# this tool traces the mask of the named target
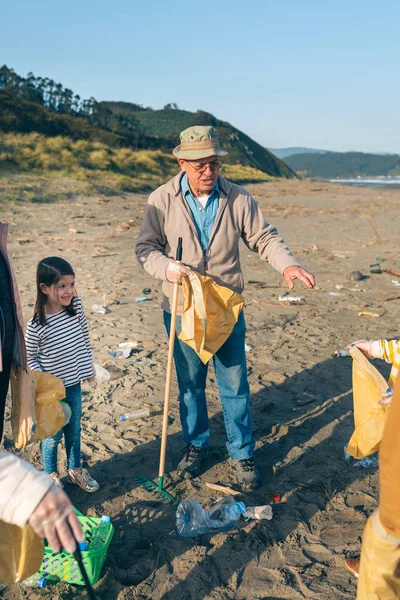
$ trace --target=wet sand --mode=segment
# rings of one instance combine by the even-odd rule
[[[268,221],[274,224],[301,263],[316,275],[317,289],[307,290],[297,283],[293,294],[304,298],[302,305],[288,305],[277,300],[286,291],[281,276],[243,246],[241,255],[246,281],[259,281],[265,284],[245,284],[249,376],[257,456],[264,482],[258,491],[241,497],[248,506],[270,503],[273,492],[282,495],[282,502],[275,504],[273,521],[240,522],[231,532],[190,539],[180,538],[175,531],[175,508],[156,499],[134,482],[137,476],[157,477],[162,416],[120,423],[119,415],[147,404],[158,406],[163,401],[168,342],[161,319],[161,284],[140,269],[133,254],[147,196],[127,193],[122,197],[72,197],[70,201],[53,204],[7,204],[2,207],[2,220],[10,224],[9,247],[19,284],[25,319],[31,317],[34,300],[36,263],[47,255],[61,255],[75,267],[78,291],[85,305],[96,360],[113,373],[109,383],[84,384],[83,449],[85,463],[102,488],[90,496],[66,483],[66,489],[77,509],[92,516],[110,515],[116,531],[96,590],[103,599],[197,600],[314,599],[345,600],[355,598],[355,581],[343,568],[344,557],[359,553],[362,531],[368,516],[378,503],[378,476],[376,470],[354,468],[344,462],[343,449],[353,430],[350,359],[333,359],[333,351],[358,338],[395,338],[400,311],[400,293],[387,273],[371,275],[369,267],[379,256],[382,269],[392,268],[399,271],[400,190],[361,189],[316,182],[289,181],[247,186],[259,202]],[[213,369],[209,369],[208,403],[211,428],[211,451],[201,475],[191,482],[177,479],[176,468],[182,446],[175,375],[173,382],[166,467],[166,488],[179,499],[194,498],[208,508],[221,494],[206,487],[206,481],[235,487],[235,480],[227,462],[224,426]],[[39,591],[0,584],[1,597],[5,600],[48,598],[61,599],[86,598],[84,590],[61,583]],[[108,353],[126,341],[138,341],[138,347],[128,359],[112,359]],[[39,448],[37,442],[19,454],[40,466]],[[104,293],[111,312],[104,315],[89,312],[92,304],[103,304]],[[356,269],[368,276],[360,282],[349,282],[347,274]],[[147,302],[135,303],[143,288],[152,288]],[[7,421],[5,447],[11,448],[11,427]],[[380,314],[379,318],[357,316],[360,310]],[[66,474],[63,449],[60,458],[61,476]],[[378,364],[384,374],[388,374],[387,365]]]

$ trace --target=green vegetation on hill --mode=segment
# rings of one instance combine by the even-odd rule
[[[393,176],[400,175],[400,155],[383,155],[369,154],[357,152],[348,152],[344,153],[330,152],[325,154],[303,154],[293,155],[285,158],[285,162],[298,173],[304,176],[313,177],[331,178],[381,176]]]
[[[295,173],[284,163],[239,130],[207,113],[200,111],[194,113],[179,110],[175,104],[168,105],[162,110],[155,110],[131,103],[121,102],[99,102],[92,98],[84,100],[70,90],[48,78],[36,77],[30,72],[25,79],[4,65],[0,70],[0,131],[24,133],[36,132],[50,137],[67,135],[70,139],[105,144],[108,155],[118,155],[117,148],[156,151],[169,154],[178,141],[180,131],[192,125],[201,124],[215,125],[219,129],[222,145],[230,151],[226,159],[225,174],[229,173],[238,181],[241,172],[244,181],[263,181],[273,177],[296,177]],[[121,166],[117,164],[114,156],[106,170],[121,174]],[[64,151],[64,158],[59,158],[58,164],[61,169],[71,168]],[[14,163],[22,166],[20,157],[14,157]],[[13,160],[8,151],[8,163]],[[127,178],[131,174],[122,173]],[[32,162],[37,163],[36,157]]]
[[[147,191],[157,187],[176,174],[179,170],[176,160],[170,153],[165,153],[158,150],[136,150],[125,147],[110,147],[103,143],[86,140],[74,140],[66,136],[49,137],[36,133],[28,134],[7,134],[3,136],[0,158],[0,174],[11,174],[34,171],[40,174],[46,174],[52,177],[56,174],[71,177],[77,180],[86,182],[92,190],[107,194],[122,192]],[[249,182],[268,181],[271,177],[262,172],[252,168],[239,165],[224,165],[221,173],[232,181],[241,182]]]
[[[233,165],[239,164],[257,169],[275,177],[296,177],[295,173],[281,160],[276,157],[249,137],[228,123],[220,120],[208,113],[200,110],[194,113],[175,108],[171,105],[160,110],[154,110],[123,102],[104,102],[100,103],[113,111],[121,115],[134,115],[143,130],[149,137],[158,138],[171,149],[178,144],[180,131],[195,125],[213,125],[219,130],[221,145],[230,152],[223,162]]]

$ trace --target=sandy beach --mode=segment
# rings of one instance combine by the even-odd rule
[[[400,292],[389,273],[370,274],[370,264],[379,262],[383,271],[390,268],[400,271],[400,190],[354,188],[319,182],[285,181],[246,186],[260,204],[268,222],[273,223],[303,266],[315,274],[318,287],[307,291],[298,282],[292,294],[304,298],[298,306],[277,301],[287,290],[280,275],[243,246],[241,254],[246,283],[245,289],[249,375],[257,460],[263,476],[263,487],[251,494],[239,496],[249,506],[269,504],[273,493],[280,493],[282,501],[274,505],[274,520],[241,522],[230,532],[190,539],[180,538],[175,531],[175,507],[159,501],[135,483],[136,476],[157,478],[162,416],[120,423],[119,415],[148,405],[162,406],[168,343],[161,316],[161,284],[139,268],[133,252],[148,196],[130,193],[118,197],[82,196],[75,190],[69,201],[50,204],[3,204],[1,220],[10,224],[9,249],[19,285],[25,320],[31,318],[35,294],[35,264],[45,256],[60,255],[75,267],[78,293],[84,301],[96,360],[112,372],[108,383],[84,384],[82,433],[84,461],[102,488],[91,496],[66,483],[66,489],[78,510],[92,516],[110,515],[116,531],[96,590],[103,600],[271,600],[275,599],[344,600],[355,598],[356,582],[343,567],[345,557],[359,554],[363,528],[378,499],[378,475],[376,469],[359,469],[345,463],[343,449],[353,430],[351,382],[351,359],[334,359],[334,351],[357,339],[395,338],[400,311]],[[208,508],[221,494],[206,487],[206,481],[234,487],[236,482],[227,462],[224,424],[212,366],[209,370],[208,403],[212,432],[210,453],[200,477],[190,481],[177,479],[176,470],[182,446],[175,375],[173,380],[166,468],[166,488],[179,499],[193,498]],[[0,595],[3,600],[50,598],[66,600],[86,598],[85,589],[60,583],[39,591],[0,584]],[[108,353],[129,340],[139,344],[128,359],[114,359]],[[35,443],[18,454],[40,467],[39,445]],[[104,303],[104,295],[110,310],[108,314],[90,313],[91,305]],[[5,448],[13,451],[10,422],[6,422]],[[360,281],[348,281],[348,274],[358,269],[367,277]],[[146,302],[135,303],[143,288],[152,289]],[[63,478],[66,474],[63,449],[59,468]],[[376,362],[383,374],[388,376],[389,366]],[[357,315],[361,311],[379,314],[378,318]]]

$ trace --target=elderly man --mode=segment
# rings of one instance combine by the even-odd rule
[[[163,294],[164,323],[169,334],[171,319],[171,302],[174,282],[180,283],[191,269],[211,277],[219,284],[241,294],[244,284],[239,255],[239,243],[241,238],[249,250],[257,252],[261,259],[282,273],[289,289],[293,289],[293,280],[299,278],[309,288],[314,287],[314,277],[299,265],[273,226],[267,224],[256,202],[245,189],[228,181],[219,175],[221,157],[228,153],[220,147],[217,129],[210,126],[194,126],[183,131],[180,136],[181,143],[173,150],[182,172],[150,194],[143,223],[136,247],[136,256],[142,267],[151,275],[163,281]],[[245,490],[256,489],[261,481],[253,457],[254,447],[245,351],[245,320],[242,312],[231,334],[213,358],[228,440],[227,447],[239,485]],[[205,455],[209,433],[209,426],[205,392],[207,369],[193,349],[176,338],[174,356],[180,395],[180,414],[184,440],[187,444],[177,469],[180,476],[186,478],[198,475]],[[183,253],[182,264],[173,259],[179,237],[183,237]],[[181,326],[179,315],[176,327],[178,334]]]

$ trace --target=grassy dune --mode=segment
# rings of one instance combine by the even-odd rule
[[[150,191],[177,173],[178,167],[174,157],[161,151],[142,150],[138,151],[127,148],[108,147],[105,143],[82,140],[75,141],[68,137],[47,137],[37,133],[29,134],[6,134],[1,139],[0,166],[0,188],[2,200],[27,200],[33,202],[45,202],[56,200],[58,196],[64,197],[70,187],[83,193],[91,193],[114,194],[120,192]],[[221,173],[232,181],[243,183],[268,181],[274,178],[254,168],[238,165],[223,165]],[[54,185],[55,180],[63,180],[64,184],[61,189]]]

